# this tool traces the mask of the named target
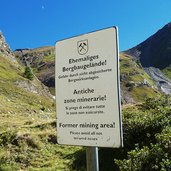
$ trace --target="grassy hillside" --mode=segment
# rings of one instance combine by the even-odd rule
[[[54,103],[47,95],[41,84],[35,78],[34,81],[30,81],[27,79],[23,77],[24,70],[22,67],[14,65],[9,61],[3,57],[0,56],[0,96],[1,102],[0,113],[4,113],[9,112],[13,113],[17,112],[26,111],[31,111],[29,112],[36,111],[34,112],[40,111],[43,107],[49,109],[47,110],[52,110],[53,108]]]
[[[141,65],[139,61],[132,57],[123,53],[121,53],[120,56],[120,63],[121,81],[121,89],[123,96],[123,102],[140,102],[144,100],[146,98],[160,96],[160,92],[155,88],[156,86],[155,82],[154,82],[144,70]]]
[[[70,164],[72,161],[72,156],[74,152],[81,148],[71,147],[64,147],[57,145],[56,128],[56,118],[54,101],[50,98],[49,98],[45,89],[40,83],[39,81],[35,79],[31,81],[23,77],[24,68],[18,65],[15,65],[5,58],[0,56],[0,125],[0,170],[4,171],[23,170],[41,170],[45,171],[56,170],[69,170]]]

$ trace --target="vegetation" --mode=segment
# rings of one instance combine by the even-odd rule
[[[35,170],[42,171],[47,170],[85,171],[86,169],[85,149],[81,147],[63,146],[57,145],[56,129],[55,114],[53,113],[44,112],[28,114],[21,112],[23,113],[11,114],[0,114],[0,170],[28,170],[32,171]],[[157,99],[150,98],[146,99],[144,103],[136,105],[128,105],[123,108],[123,120],[124,142],[124,148],[119,149],[101,148],[99,150],[100,171],[107,171],[117,170],[126,171],[145,171],[143,170],[152,171],[169,171],[171,164],[171,97],[165,96]]]
[[[130,56],[123,53],[121,53],[120,56],[120,66],[122,78],[124,75],[125,79],[123,81],[124,83],[129,81],[140,82],[144,82],[144,78],[150,85],[154,85],[154,83],[147,73],[144,71],[139,61]]]
[[[41,109],[43,106],[46,107],[46,110],[53,111],[54,109],[54,102],[48,97],[43,96],[43,95],[42,85],[36,79],[32,81],[32,83],[28,82],[30,81],[26,79],[23,76],[24,70],[22,67],[13,65],[13,64],[3,57],[0,56],[0,85],[0,101],[1,99],[0,108],[0,114],[4,114],[9,113],[14,114],[19,112],[23,112],[32,113],[43,111]],[[33,88],[33,84],[35,88],[35,89],[40,90],[42,91],[38,94],[34,92],[34,88],[32,92],[30,89]]]
[[[24,76],[30,80],[33,80],[34,78],[33,72],[32,72],[31,68],[27,66],[26,68],[25,66],[25,69]]]
[[[157,99],[151,98],[146,99],[144,103],[137,105],[128,105],[123,108],[123,121],[124,143],[124,148],[120,149],[111,149],[101,148],[99,149],[100,171],[114,171],[112,170],[121,171],[171,171],[171,109],[171,97],[165,96]],[[78,167],[75,167],[77,171],[82,170],[79,166],[80,162],[83,166],[83,160],[79,159],[86,151],[79,151],[81,153],[74,163]]]
[[[170,79],[171,79],[171,65],[169,66],[164,69],[163,70],[164,74]]]
[[[121,171],[138,171],[142,170],[143,171],[148,170],[153,171],[157,170],[168,171],[171,169],[171,114],[171,98],[167,97],[164,97],[159,99],[147,99],[143,104],[138,106],[132,110],[132,108],[127,108],[124,112],[123,118],[124,124],[123,123],[124,129],[124,137],[125,145],[124,149],[126,153],[125,159],[115,160],[119,167]]]
[[[86,155],[84,147],[63,146],[57,145],[55,108],[54,102],[47,97],[27,90],[27,88],[24,83],[35,85],[40,89],[42,88],[39,82],[35,79],[31,81],[23,77],[24,69],[14,65],[4,58],[0,56],[0,104],[0,171],[22,170],[35,171],[86,171]],[[161,97],[160,93],[151,87],[156,85],[143,70],[139,62],[129,56],[121,53],[121,70],[122,88],[129,92],[131,96],[139,102],[138,104],[127,105],[123,106],[123,121],[124,147],[120,149],[103,148],[99,148],[99,153],[100,171],[111,171],[115,170],[128,171],[171,171],[171,96],[165,96]],[[47,57],[46,60],[51,60],[51,57]]]
[[[48,171],[53,170],[70,170],[69,168],[73,160],[72,155],[80,148],[76,147],[65,147],[57,145],[56,140],[57,140],[56,133],[56,126],[54,109],[55,109],[54,101],[52,100],[41,92],[32,92],[31,89],[34,85],[39,91],[43,91],[42,86],[35,78],[32,82],[23,77],[24,68],[15,65],[11,62],[5,58],[0,56],[0,101],[1,99],[0,108],[0,170],[4,171],[31,170],[29,171],[38,170]]]
[[[45,55],[43,58],[42,62],[46,62],[44,63],[50,62],[54,62],[55,58],[55,55],[53,54],[49,54],[51,55]]]
[[[54,84],[55,76],[55,55],[54,51],[55,51],[54,47],[50,47],[46,46],[48,47],[43,47],[35,49],[25,50],[19,50],[15,51],[15,55],[19,62],[20,63],[25,65],[26,64],[24,59],[27,59],[27,61],[30,65],[31,69],[26,67],[25,76],[27,78],[31,80],[34,78],[32,73],[44,84],[48,87],[50,92],[54,95],[54,90],[55,82]],[[31,70],[32,67],[32,72]],[[23,55],[24,53],[24,57]]]
[[[127,94],[128,97],[133,99],[135,103],[136,102],[143,102],[144,100],[144,98],[149,98],[158,97],[161,95],[159,91],[156,88],[155,90],[156,84],[144,70],[141,65],[139,61],[132,57],[123,53],[120,54],[120,59],[121,81],[121,89],[123,93],[123,94]]]
[[[36,170],[40,170],[44,171],[45,170],[49,171],[58,170],[69,170],[70,164],[72,161],[72,157],[75,152],[80,147],[67,147],[57,145],[56,140],[57,140],[56,133],[56,129],[55,114],[46,113],[34,114],[29,115],[21,113],[16,115],[1,115],[0,144],[0,170],[5,170],[9,171],[14,170],[29,170],[31,171]],[[3,116],[3,122],[1,121]]]

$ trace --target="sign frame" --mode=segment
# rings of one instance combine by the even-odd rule
[[[92,146],[105,147],[112,147],[116,148],[124,146],[123,145],[122,120],[121,108],[120,89],[120,82],[119,61],[119,49],[118,32],[118,28],[115,26],[95,31],[65,39],[56,42],[55,51],[56,55],[55,62],[55,75],[56,95],[57,117],[57,140],[58,144],[70,145],[87,146],[94,147]],[[119,131],[119,139],[117,143],[118,144],[109,145],[99,144],[98,142],[94,143],[89,143],[89,140],[85,143],[80,143],[80,139],[74,143],[69,140],[65,141],[63,135],[65,131],[61,131],[66,129],[64,124],[63,126],[61,120],[65,120],[64,119],[60,119],[60,115],[64,114],[70,119],[71,112],[67,114],[66,110],[67,110],[72,107],[69,104],[67,109],[67,105],[64,105],[64,97],[61,101],[60,96],[58,96],[58,91],[61,91],[62,83],[58,83],[62,81],[60,80],[69,80],[69,74],[67,75],[63,75],[59,74],[59,69],[57,68],[63,66],[63,73],[64,72],[68,72],[75,74],[79,74],[72,71],[71,67],[65,68],[64,66],[67,66],[67,62],[61,63],[63,62],[58,60],[68,60],[68,64],[73,62],[69,59],[73,59],[70,57],[65,57],[66,53],[63,51],[69,51],[70,49],[68,44],[67,46],[67,41],[73,40],[71,42],[75,40],[77,49],[74,50],[74,53],[72,52],[71,51],[71,56],[76,56],[76,57],[75,61],[80,59],[87,54],[88,54],[90,49],[91,49],[91,45],[89,45],[89,37],[90,33],[92,35],[105,30],[107,31],[109,29],[113,29],[115,33],[115,37],[113,39],[115,47],[115,54],[113,54],[113,57],[116,58],[115,75],[117,84],[117,92],[115,92],[117,99],[118,109],[117,107],[118,115],[118,123],[117,123]],[[74,89],[73,95],[75,91],[76,95],[81,92],[86,93],[86,91],[91,94],[92,93],[93,94],[95,90],[96,89],[86,89],[78,90]],[[74,123],[68,127],[68,131],[70,130],[70,126],[76,130],[75,128],[78,128],[79,123],[80,121],[76,123]],[[69,91],[73,91],[73,87],[71,86],[70,86],[72,82],[68,82],[69,86],[65,86],[65,90],[70,89]],[[75,100],[77,99],[71,98],[71,103],[75,104],[78,103],[78,98],[76,102]],[[102,103],[106,96],[99,96],[99,100],[101,97]],[[103,63],[105,67],[105,60],[98,64],[102,66],[103,66]],[[112,128],[112,124],[106,124],[107,129],[110,125]],[[76,50],[79,55],[78,56],[74,54],[76,52]],[[79,132],[80,131],[75,131],[75,133],[79,133]],[[106,57],[106,64],[108,59]],[[60,109],[59,111],[59,108],[63,108],[62,110]],[[58,77],[61,75],[61,78]],[[60,48],[59,44],[61,44]],[[66,81],[64,81],[65,83],[66,85]],[[91,98],[87,98],[88,100]],[[68,104],[70,103],[68,100]],[[82,132],[84,131],[80,132],[80,133],[84,133]],[[88,133],[91,131],[87,131]],[[62,50],[60,49],[65,48]],[[87,68],[90,69],[91,71],[91,68]],[[78,110],[79,112],[79,109],[75,109]],[[80,58],[77,57],[80,56]],[[84,63],[84,61],[81,62]],[[75,136],[74,133],[73,136]],[[79,135],[76,136],[79,137]]]

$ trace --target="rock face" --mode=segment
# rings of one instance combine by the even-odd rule
[[[157,82],[157,85],[160,90],[166,94],[171,94],[171,80],[170,80],[157,68],[151,67],[147,67],[149,68],[144,68],[145,70],[151,78]]]
[[[12,62],[17,63],[16,58],[14,57],[10,48],[6,42],[4,37],[1,31],[0,34],[0,55],[5,57],[12,61]]]
[[[155,67],[161,69],[163,69],[167,67],[171,64],[171,21],[156,33],[143,42],[136,46],[124,52],[139,59],[143,67]]]

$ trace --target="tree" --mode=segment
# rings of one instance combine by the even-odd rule
[[[26,66],[28,67],[25,67],[25,69],[24,76],[30,80],[33,80],[34,78],[34,76],[30,67]]]

